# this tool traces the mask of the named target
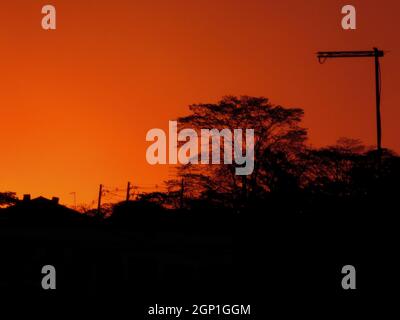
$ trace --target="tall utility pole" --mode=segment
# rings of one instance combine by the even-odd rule
[[[379,58],[384,56],[384,51],[379,50],[374,47],[372,51],[337,51],[321,52],[317,52],[317,56],[320,63],[324,63],[326,59],[331,58],[351,58],[370,57],[374,57],[375,73],[375,79],[376,89],[375,87],[376,95],[376,119],[377,141],[377,146],[378,156],[381,157],[382,147],[381,140],[382,140],[381,117],[380,109],[381,87],[381,75]]]
[[[130,182],[128,181],[127,185],[126,200],[128,203],[130,196]]]
[[[98,201],[98,205],[97,212],[100,217],[101,211],[101,204],[102,190],[103,186],[104,185],[100,184],[99,189]]]

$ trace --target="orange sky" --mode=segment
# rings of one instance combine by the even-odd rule
[[[72,204],[73,198],[70,192],[76,191],[78,204],[96,199],[98,184],[124,187],[127,181],[149,187],[166,179],[173,172],[164,166],[155,167],[147,164],[145,157],[146,146],[145,135],[149,129],[159,127],[167,129],[168,121],[187,113],[187,106],[192,103],[215,102],[225,94],[267,96],[275,103],[287,106],[304,108],[306,115],[304,125],[309,128],[310,143],[317,146],[334,143],[341,136],[360,138],[367,144],[375,144],[374,77],[372,59],[331,60],[320,66],[313,54],[319,50],[368,50],[375,46],[390,51],[382,60],[383,84],[382,101],[383,145],[400,151],[398,136],[399,95],[396,87],[400,81],[399,1],[351,0],[357,11],[357,31],[344,31],[341,27],[341,7],[349,2],[332,0],[288,1],[257,0],[204,1],[67,0],[59,1],[14,0],[0,2],[0,66],[1,70],[0,110],[2,146],[0,161],[0,191],[10,190],[34,195],[59,196],[62,203]],[[41,27],[41,6],[52,3],[57,9],[57,31],[44,31]]]

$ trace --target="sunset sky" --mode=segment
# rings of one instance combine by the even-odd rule
[[[173,171],[166,166],[152,166],[146,163],[145,152],[150,143],[145,141],[146,131],[158,127],[167,130],[169,121],[188,113],[188,105],[193,103],[216,102],[224,95],[252,95],[269,97],[272,103],[290,107],[299,107],[305,110],[304,126],[309,129],[309,143],[315,146],[332,144],[341,136],[358,138],[368,145],[375,145],[375,91],[373,59],[356,59],[330,60],[321,66],[313,53],[322,50],[369,50],[376,46],[388,52],[382,60],[382,104],[383,146],[400,152],[399,128],[400,98],[398,85],[400,81],[399,1],[278,0],[204,0],[200,1],[70,0],[54,1],[15,0],[0,2],[0,66],[1,70],[0,110],[2,146],[0,161],[0,191],[15,191],[19,196],[28,192],[35,196],[59,196],[62,203],[71,205],[74,199],[70,192],[76,192],[78,204],[96,200],[99,184],[124,188],[128,179],[134,185],[152,188],[172,175]],[[41,28],[41,7],[50,3],[57,8],[57,31],[46,31]],[[353,4],[357,10],[357,31],[346,31],[341,28],[341,6]]]

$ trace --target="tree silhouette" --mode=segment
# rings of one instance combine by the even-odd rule
[[[18,199],[15,192],[0,192],[0,208],[2,207],[6,207],[10,205],[15,204],[18,200]]]
[[[276,191],[288,186],[290,179],[295,186],[297,180],[292,178],[296,170],[293,165],[305,147],[304,143],[307,137],[306,129],[301,127],[300,123],[304,113],[302,109],[296,108],[288,108],[271,104],[267,98],[243,96],[241,97],[227,96],[215,104],[195,104],[190,106],[191,114],[178,119],[180,128],[191,128],[199,132],[202,128],[219,130],[228,129],[254,129],[255,140],[254,149],[255,164],[253,174],[246,176],[236,176],[235,171],[235,165],[184,165],[178,168],[179,179],[175,181],[168,181],[169,186],[177,193],[181,187],[180,181],[183,179],[185,186],[184,192],[192,198],[198,196],[205,198],[211,194],[214,202],[220,200],[234,206],[241,205],[249,199],[261,196],[267,192]],[[221,142],[221,154],[223,154],[223,147]]]
[[[255,137],[254,172],[247,176],[236,176],[235,171],[235,164],[182,165],[177,168],[178,172],[177,178],[167,181],[168,197],[163,198],[163,202],[172,208],[198,207],[201,200],[201,208],[229,207],[237,209],[268,204],[269,209],[277,211],[287,210],[293,212],[304,211],[304,207],[312,207],[314,211],[318,203],[328,203],[338,201],[352,201],[353,205],[362,199],[386,198],[399,190],[394,177],[399,177],[400,160],[394,152],[384,149],[381,158],[373,148],[364,146],[360,140],[347,138],[340,138],[335,145],[319,148],[313,148],[306,145],[307,131],[301,125],[303,110],[296,108],[288,108],[271,104],[265,97],[227,96],[215,104],[195,104],[190,106],[191,114],[178,119],[180,129],[191,128],[198,132],[202,129],[254,129]],[[225,151],[220,143],[221,155]]]

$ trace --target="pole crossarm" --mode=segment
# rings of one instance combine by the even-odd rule
[[[369,51],[325,51],[317,52],[317,56],[319,60],[323,59],[332,58],[338,58],[359,57],[383,57],[384,55],[384,51],[376,49],[375,50]]]

